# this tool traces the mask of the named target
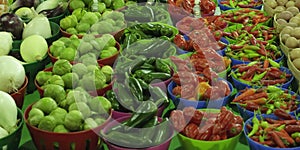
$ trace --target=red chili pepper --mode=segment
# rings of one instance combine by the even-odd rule
[[[286,78],[281,78],[283,79],[279,79],[267,80],[262,80],[260,81],[262,85],[266,85],[264,86],[270,85],[281,84],[286,82]]]
[[[233,123],[238,124],[243,124],[243,118],[240,116],[234,116],[234,118]]]
[[[231,33],[234,38],[238,38],[239,36],[238,32],[236,31],[234,31]]]
[[[275,109],[273,113],[275,113],[273,114],[282,119],[288,120],[290,120],[294,119],[291,115],[284,110],[280,109]]]
[[[187,123],[185,121],[183,113],[181,110],[173,110],[170,115],[170,120],[172,123],[176,131],[177,131],[181,132],[185,127]]]
[[[226,128],[230,122],[231,123],[234,119],[234,114],[233,113],[229,111],[226,115],[222,121],[220,125],[221,125],[221,129],[223,130],[226,129]]]
[[[258,92],[254,94],[244,98],[244,99],[241,100],[250,100],[262,98],[268,98],[268,94],[265,92]]]
[[[273,142],[275,141],[269,140],[267,141],[259,142],[263,145],[267,145],[271,147],[275,147],[277,145]]]
[[[257,41],[255,37],[253,36],[255,35],[250,34],[249,37],[250,41],[252,45],[256,45],[257,43]]]
[[[300,132],[300,126],[298,125],[289,125],[285,126],[285,131],[290,134],[296,132]]]
[[[294,139],[286,132],[285,131],[284,129],[280,131],[273,131],[279,136],[280,136],[281,139],[285,139],[289,144],[294,145],[295,143]]]
[[[248,78],[252,75],[255,74],[257,66],[251,66],[247,71],[241,78],[244,79]]]
[[[194,138],[192,139],[196,138],[197,135],[199,135],[199,129],[197,125],[193,123],[189,123],[184,129],[183,134],[190,138]]]
[[[233,50],[242,49],[243,47],[243,45],[230,45],[230,49]]]
[[[230,137],[228,138],[233,137],[237,135],[241,132],[243,127],[242,128],[242,124],[240,124],[230,123],[227,129],[227,136]]]
[[[185,118],[187,122],[190,122],[195,124],[199,126],[203,117],[203,115],[202,111],[198,110],[197,110],[193,107],[186,107],[183,109],[183,113]]]
[[[173,41],[175,45],[184,50],[188,50],[189,46],[188,48],[188,44],[184,38],[184,36],[179,34],[175,35],[175,36]]]
[[[246,103],[245,109],[249,110],[250,111],[254,111],[259,109],[261,107],[255,103],[251,102],[247,102],[246,100],[246,102],[245,105]]]
[[[196,139],[201,140],[208,140],[212,134],[212,129],[214,125],[212,124],[208,124],[204,125],[204,126],[200,128],[198,136],[197,135]]]
[[[221,137],[218,135],[212,135],[210,141],[217,141],[221,140]]]
[[[280,136],[276,134],[277,133],[273,131],[269,133],[271,134],[269,135],[271,135],[274,142],[281,148],[286,148],[285,144],[283,142],[280,138]]]

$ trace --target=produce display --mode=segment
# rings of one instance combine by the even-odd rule
[[[289,148],[295,147],[299,147],[299,121],[295,119],[295,117],[285,112],[285,111],[281,109],[277,109],[273,112],[275,116],[271,117],[262,116],[261,118],[257,117],[255,114],[253,118],[252,118],[247,121],[244,129],[248,129],[245,133],[248,137],[246,138],[250,138],[255,143],[268,146],[268,147]]]
[[[237,104],[246,109],[252,112],[260,110],[261,113],[270,114],[272,113],[278,108],[285,110],[287,112],[291,112],[297,109],[297,108],[299,104],[299,97],[295,94],[290,93],[287,89],[282,89],[275,86],[269,86],[265,88],[260,88],[256,89],[252,88],[246,89],[240,92],[232,101],[232,102]]]
[[[0,126],[0,149],[41,149],[50,147],[56,149],[159,149],[163,150],[186,149],[238,149],[299,148],[298,122],[299,100],[300,47],[298,34],[299,14],[298,0],[269,0],[265,1],[213,0],[191,1],[183,0],[167,1],[163,4],[157,1],[97,0],[56,0],[32,1],[8,0],[8,10],[0,16],[0,96],[1,109]]]

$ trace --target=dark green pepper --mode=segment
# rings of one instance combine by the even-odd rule
[[[137,78],[141,78],[147,74],[153,72],[153,70],[145,69],[138,69],[140,70],[136,70],[133,75]]]
[[[144,63],[141,67],[140,65],[140,69],[144,69],[153,70],[155,69],[155,66],[151,65],[153,64]]]
[[[162,26],[161,30],[160,28],[160,32],[161,36],[165,36],[169,37],[173,35],[173,30],[170,28],[165,26]]]
[[[137,79],[139,82],[144,92],[145,91],[149,89],[149,84],[147,84],[144,80],[140,79]]]
[[[138,101],[143,101],[143,90],[139,82],[135,77],[131,76],[130,76],[126,73],[125,77],[126,76],[125,82],[126,80],[125,84],[128,84],[130,91],[133,95],[133,96],[137,98]]]
[[[168,97],[166,93],[159,87],[155,86],[149,86],[149,91],[151,95],[151,98],[155,100],[153,101],[156,101],[160,99],[164,99],[164,100],[163,102],[158,104],[158,106],[162,105],[164,102],[168,102]]]
[[[158,145],[166,141],[171,135],[170,135],[171,133],[170,126],[168,118],[165,118],[163,122],[160,123],[157,127],[156,133],[153,139],[152,138],[153,145]]]
[[[166,73],[171,74],[171,70],[168,64],[163,61],[162,59],[158,58],[157,58],[155,62],[155,67],[157,71]]]
[[[120,105],[114,92],[112,91],[114,90],[108,90],[105,94],[107,98],[111,103],[113,109],[116,110],[120,110]]]
[[[116,95],[119,103],[125,108],[129,110],[134,111],[136,107],[136,103],[137,99],[131,94],[129,94],[130,92],[127,87],[124,84],[118,83],[116,81],[115,85],[117,88],[117,90]]]
[[[133,112],[129,120],[126,121],[125,125],[125,130],[128,131],[133,128],[141,127],[148,121],[156,115],[158,109],[157,105],[153,102],[148,100],[149,101],[145,101],[141,102],[141,103],[136,110],[136,111]]]
[[[128,72],[129,70],[129,73],[133,73],[141,67],[144,63],[146,59],[145,57],[138,57],[131,62]]]
[[[159,72],[154,72],[150,73],[143,77],[143,79],[146,83],[150,83],[152,81],[156,79],[159,80],[163,80],[163,81],[168,79],[171,78],[171,75],[167,73]]]
[[[138,136],[136,136],[132,133],[123,132],[117,131],[110,131],[109,133],[105,135],[105,134],[101,136],[103,136],[110,142],[116,144],[121,145],[125,147],[137,148],[141,148],[145,146],[145,145],[149,145],[153,142],[151,140],[147,139],[141,138]]]
[[[148,58],[145,62],[145,63],[153,65],[155,62],[157,58],[155,57],[152,57]]]

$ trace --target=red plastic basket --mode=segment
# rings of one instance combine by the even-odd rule
[[[107,121],[100,126],[99,126],[93,129],[76,132],[64,133],[60,133],[50,132],[43,130],[41,130],[29,124],[28,119],[27,121],[28,116],[33,104],[31,104],[25,111],[24,115],[24,119],[33,141],[37,149],[42,150],[53,150],[57,149],[57,145],[60,150],[69,150],[73,149],[73,144],[75,150],[85,150],[99,149],[102,143],[101,139],[100,139],[98,134],[100,130],[104,128],[110,120],[111,118],[111,111]]]
[[[15,101],[18,108],[22,109],[23,104],[24,102],[24,98],[25,96],[28,83],[28,79],[25,75],[25,80],[22,86],[17,92],[11,93],[10,94]]]

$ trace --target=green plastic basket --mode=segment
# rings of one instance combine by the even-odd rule
[[[19,121],[17,129],[12,133],[9,135],[1,139],[0,140],[0,150],[4,149],[11,150],[17,150],[21,139],[21,135],[24,122],[23,115],[23,114],[22,110],[18,108],[18,119],[20,119],[20,121]],[[5,147],[7,148],[4,148]]]

